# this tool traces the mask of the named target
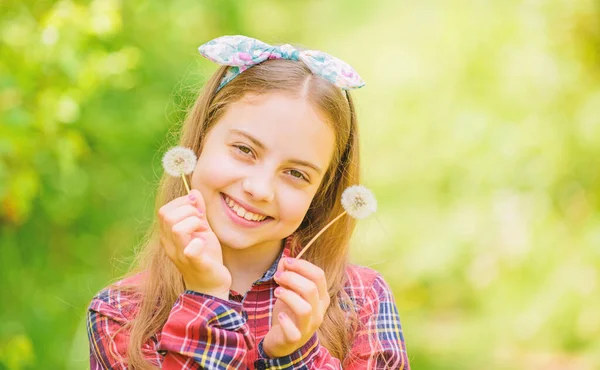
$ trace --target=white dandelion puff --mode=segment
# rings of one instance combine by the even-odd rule
[[[365,187],[360,185],[354,185],[345,189],[342,194],[341,201],[344,211],[336,217],[320,230],[297,255],[296,259],[300,258],[304,253],[314,242],[318,237],[334,223],[346,214],[347,214],[356,219],[362,219],[368,216],[377,210],[377,203],[376,199],[371,191]]]
[[[167,174],[176,177],[181,177],[183,180],[188,194],[190,191],[185,175],[192,173],[196,165],[197,158],[193,150],[185,147],[177,146],[168,150],[164,155],[162,159],[163,168]]]
[[[371,191],[365,187],[360,185],[349,186],[342,194],[341,201],[343,207],[349,215],[357,219],[362,219],[368,216],[377,210],[377,201]]]
[[[168,150],[163,156],[162,163],[165,170],[168,174],[175,177],[179,177],[182,173],[189,174],[194,170],[196,164],[197,158],[195,154],[191,149],[185,147],[177,146]]]

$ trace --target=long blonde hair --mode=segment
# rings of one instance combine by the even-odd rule
[[[301,62],[285,60],[268,60],[243,72],[217,92],[217,88],[228,67],[223,66],[210,78],[185,119],[178,144],[200,153],[204,139],[211,128],[219,119],[230,104],[239,100],[247,94],[259,94],[279,92],[306,99],[319,109],[335,132],[336,142],[332,161],[302,223],[294,234],[294,249],[307,243],[313,235],[343,210],[339,200],[344,189],[351,185],[359,183],[359,149],[357,125],[354,106],[350,95],[324,79],[316,76]],[[166,255],[158,240],[158,229],[156,219],[148,232],[146,242],[137,257],[133,268],[128,275],[144,272],[143,283],[118,288],[136,295],[140,302],[137,316],[122,329],[130,332],[127,361],[131,369],[157,369],[143,358],[142,346],[162,329],[167,320],[173,304],[185,289],[181,274]],[[352,218],[344,217],[327,230],[304,255],[305,259],[322,268],[326,275],[331,302],[318,333],[319,340],[332,355],[342,360],[348,355],[356,320],[355,312],[342,307],[352,305],[344,289],[349,240],[356,224]],[[163,174],[156,200],[156,210],[168,202],[186,193],[181,180]]]

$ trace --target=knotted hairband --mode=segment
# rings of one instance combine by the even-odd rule
[[[362,87],[365,83],[352,67],[343,61],[324,52],[315,50],[298,50],[288,44],[277,46],[272,46],[256,39],[239,35],[234,36],[223,36],[207,42],[198,48],[199,52],[206,58],[218,64],[231,66],[221,81],[217,91],[245,70],[268,59],[283,59],[301,61],[315,74],[322,77],[344,90],[356,89]]]

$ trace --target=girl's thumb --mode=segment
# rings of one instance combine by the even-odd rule
[[[195,238],[190,241],[190,242],[184,249],[183,253],[186,257],[191,258],[195,258],[197,259],[200,255],[200,254],[204,245],[204,241],[199,238]]]

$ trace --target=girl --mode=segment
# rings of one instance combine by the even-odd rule
[[[274,47],[243,36],[224,36],[199,47],[204,56],[222,65],[210,80],[189,113],[181,130],[180,145],[190,148],[199,156],[191,180],[191,192],[187,195],[181,179],[163,176],[157,199],[158,216],[137,267],[129,276],[96,294],[88,309],[88,330],[91,354],[91,369],[410,369],[398,313],[390,288],[376,271],[347,263],[349,238],[356,223],[349,217],[342,218],[317,239],[300,260],[293,258],[312,236],[343,211],[339,199],[344,189],[359,182],[358,132],[353,102],[347,90],[364,85],[349,65],[323,52],[298,50],[288,45]]]

